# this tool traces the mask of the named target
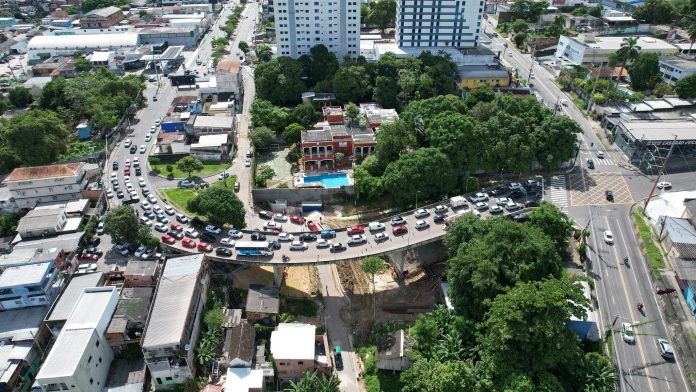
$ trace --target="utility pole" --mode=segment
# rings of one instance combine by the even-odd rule
[[[588,100],[588,104],[586,110],[587,111],[589,112],[591,108],[593,102],[593,98],[598,82],[599,77],[602,71],[603,66],[603,62],[600,62],[600,67],[594,82],[592,91],[591,92]]]
[[[654,182],[653,186],[649,195],[644,203],[643,214],[646,214],[646,210],[649,203],[653,195],[656,188],[657,184],[664,173],[667,167],[668,163],[673,151],[673,149],[676,143],[677,136],[675,135],[667,155],[661,168]]]

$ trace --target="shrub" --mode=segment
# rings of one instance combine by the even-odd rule
[[[169,164],[166,167],[167,172],[172,173],[173,171],[173,166]]]

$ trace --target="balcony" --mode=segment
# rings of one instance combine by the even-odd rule
[[[333,160],[335,155],[334,153],[324,153],[322,154],[305,154],[303,155],[303,159],[304,161],[317,160]]]

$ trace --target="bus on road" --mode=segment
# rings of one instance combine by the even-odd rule
[[[238,255],[243,256],[273,256],[274,252],[273,251],[272,244],[264,241],[257,241],[253,242],[237,242],[235,245]]]

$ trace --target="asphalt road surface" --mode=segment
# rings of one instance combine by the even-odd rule
[[[578,122],[584,132],[580,137],[580,153],[573,172],[569,176],[559,175],[556,181],[559,185],[558,190],[546,192],[547,201],[565,205],[565,209],[578,225],[591,229],[589,258],[591,262],[589,273],[595,281],[601,316],[600,328],[605,332],[610,329],[618,332],[613,335],[614,358],[620,372],[620,389],[626,391],[689,391],[678,359],[669,362],[662,358],[656,343],[657,338],[669,339],[666,326],[661,316],[647,268],[629,220],[629,211],[632,204],[648,196],[655,177],[636,172],[624,164],[619,153],[605,148],[596,133],[601,131],[594,128],[572,101],[553,81],[554,77],[547,69],[532,61],[530,55],[521,53],[510,43],[504,48],[505,39],[493,37],[490,47],[495,51],[500,51],[503,61],[518,70],[521,79],[528,79],[531,70],[535,76],[530,79],[539,100],[552,109],[565,98],[567,105],[561,105],[561,112]],[[668,179],[676,190],[693,188],[693,173],[671,174]],[[637,336],[635,344],[629,345],[621,337],[621,322],[634,323]],[[615,238],[614,245],[605,244],[602,238],[604,230],[611,230]],[[607,188],[622,198],[613,203],[603,197]],[[594,159],[595,169],[587,169],[587,159]],[[644,303],[644,315],[637,311],[638,302]],[[630,268],[623,265],[623,257],[629,257]],[[597,156],[600,151],[604,158]]]

